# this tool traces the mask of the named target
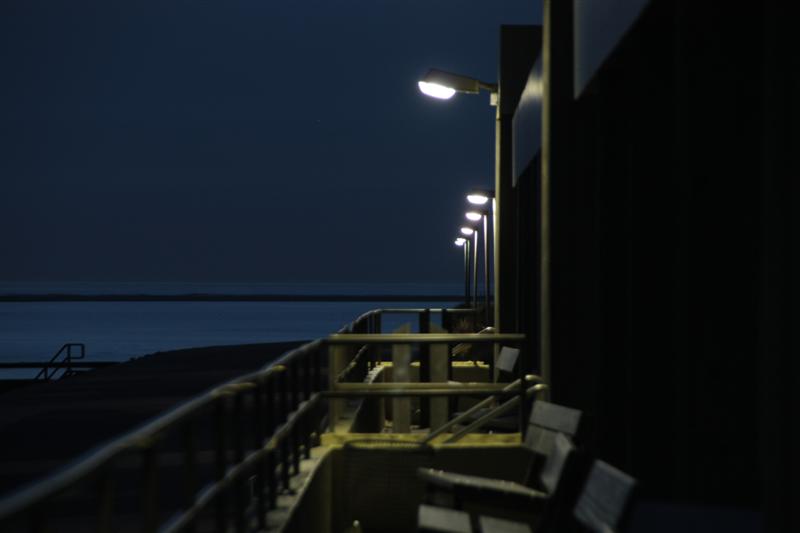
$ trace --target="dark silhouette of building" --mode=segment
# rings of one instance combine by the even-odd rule
[[[544,0],[543,28],[504,26],[501,39],[498,187],[500,202],[500,330],[526,332],[533,341],[533,366],[550,374],[553,400],[585,410],[592,422],[587,441],[596,453],[642,480],[645,499],[689,505],[757,511],[766,531],[800,531],[796,503],[798,400],[798,286],[794,274],[798,268],[798,156],[800,152],[800,84],[798,80],[798,32],[784,2],[768,1],[741,6],[683,0],[605,2]]]

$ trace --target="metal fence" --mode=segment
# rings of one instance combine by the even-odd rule
[[[388,387],[370,388],[362,383],[368,371],[384,358],[380,347],[398,343],[415,344],[523,342],[522,335],[429,334],[431,313],[441,313],[444,326],[450,317],[472,310],[386,309],[367,312],[327,339],[316,340],[286,353],[264,369],[242,376],[202,394],[129,433],[86,455],[59,473],[27,487],[0,502],[0,532],[92,531],[191,532],[265,529],[267,511],[276,508],[279,495],[292,491],[291,478],[300,472],[302,458],[310,456],[311,448],[331,421],[327,398],[403,395],[407,396],[516,395],[493,384],[463,388],[431,384],[391,391]],[[402,335],[381,334],[382,316],[395,313],[418,314],[422,333]],[[351,358],[331,381],[328,350],[341,345],[354,346]]]

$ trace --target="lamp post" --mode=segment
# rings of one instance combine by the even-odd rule
[[[418,83],[420,91],[429,96],[441,99],[450,99],[458,92],[468,94],[478,94],[481,90],[489,92],[491,106],[498,106],[498,84],[484,82],[477,79],[436,69],[430,69]],[[499,276],[499,218],[498,214],[499,206],[494,194],[485,194],[489,191],[476,191],[475,200],[478,201],[482,199],[484,204],[492,200],[493,224],[493,258],[492,262],[494,274],[494,308],[495,326],[500,327],[497,320],[499,308],[500,289]],[[500,153],[499,141],[500,137],[499,124],[500,117],[499,107],[495,114],[496,123],[495,136],[495,168],[498,168]],[[496,169],[495,188],[499,189],[499,175]]]
[[[477,79],[436,69],[430,69],[422,79],[418,83],[419,90],[429,96],[441,99],[449,99],[453,97],[456,92],[471,94],[477,94],[482,90],[490,92],[490,105],[496,105],[497,92],[498,88],[497,84],[487,83]]]
[[[477,272],[478,262],[477,264],[478,248],[478,238],[479,230],[475,227],[471,225],[465,225],[460,228],[461,234],[467,237],[472,237],[472,242],[471,246],[472,252],[472,285],[473,289],[472,298],[472,308],[477,311],[477,289],[478,285]]]
[[[486,209],[474,208],[465,214],[466,218],[473,222],[483,221],[483,259],[484,281],[484,289],[485,321],[486,325],[491,325],[489,296],[490,291],[488,252],[488,212]]]
[[[493,190],[481,189],[472,189],[467,193],[466,198],[470,204],[481,207],[472,211],[473,214],[471,219],[469,212],[466,217],[472,220],[479,220],[475,217],[479,214],[483,216],[484,224],[484,232],[487,238],[485,240],[485,257],[488,257],[488,233],[486,225],[488,212],[484,206],[491,203],[492,224],[493,233],[492,244],[492,267],[495,278],[498,274],[498,257],[497,253],[498,231],[498,225],[495,195]],[[487,312],[488,314],[488,300],[491,289],[490,277],[487,269],[485,275],[485,282],[487,297]],[[495,294],[494,302],[496,307],[498,302]],[[487,321],[494,322],[489,319],[487,315]],[[498,284],[495,282],[495,289]],[[494,316],[497,316],[496,309]]]
[[[463,237],[459,237],[455,240],[455,244],[463,248],[464,264],[465,300],[464,299],[466,305],[470,305],[470,270],[469,257],[470,241]]]

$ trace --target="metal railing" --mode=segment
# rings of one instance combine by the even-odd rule
[[[323,400],[346,397],[389,396],[491,396],[524,398],[526,389],[510,390],[505,386],[480,383],[467,384],[427,383],[364,384],[366,373],[383,359],[379,347],[398,343],[428,346],[434,344],[524,342],[522,334],[487,335],[438,333],[380,334],[382,314],[416,312],[429,321],[432,310],[379,310],[366,313],[333,335],[289,351],[266,368],[235,379],[194,398],[137,429],[94,450],[55,475],[27,487],[0,502],[0,531],[69,531],[68,517],[79,515],[82,525],[92,520],[98,533],[114,531],[118,522],[141,532],[169,532],[207,530],[241,532],[266,528],[266,512],[276,508],[279,494],[292,493],[291,478],[300,472],[302,457],[308,458],[319,434],[332,422],[330,409],[324,409]],[[356,347],[353,356],[331,381],[330,351],[342,345]],[[470,310],[440,310],[445,316]]]
[[[84,359],[85,355],[85,345],[82,343],[66,343],[55,353],[45,367],[41,369],[34,379],[41,379],[45,380],[52,379],[59,369],[63,369],[62,377],[68,376],[74,374],[73,360]],[[79,355],[73,355],[73,348],[79,349]]]
[[[71,376],[83,370],[91,370],[116,365],[118,361],[85,361],[86,348],[84,343],[64,343],[48,361],[40,362],[17,361],[13,362],[0,362],[0,370],[39,370],[33,378],[24,378],[24,380],[40,381],[47,381]],[[77,350],[77,354],[72,353]]]

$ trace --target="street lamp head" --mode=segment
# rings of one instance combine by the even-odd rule
[[[472,209],[465,214],[466,218],[471,221],[476,222],[482,219],[486,214],[487,216],[487,211],[480,209]]]
[[[455,89],[431,82],[419,81],[418,86],[422,93],[435,98],[442,99],[449,99],[456,93]]]
[[[476,189],[471,191],[467,195],[467,199],[469,203],[476,205],[483,205],[490,201],[490,200],[494,198],[494,194],[493,191],[485,190],[480,190]]]
[[[457,237],[459,238],[455,239],[455,244],[458,246],[464,246],[466,242],[467,242],[465,238],[461,237]]]
[[[460,228],[461,233],[466,236],[471,236],[476,231],[475,229],[468,226],[464,226]]]
[[[449,99],[457,92],[469,94],[478,94],[481,89],[489,91],[492,95],[496,95],[497,91],[497,84],[490,84],[473,78],[436,69],[430,69],[422,79],[418,83],[419,90],[429,96],[441,99]]]

